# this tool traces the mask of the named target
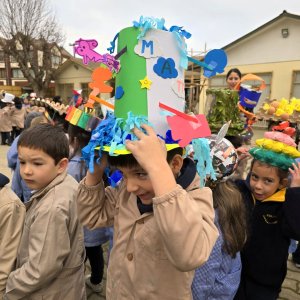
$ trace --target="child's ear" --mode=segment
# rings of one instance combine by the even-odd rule
[[[280,186],[279,187],[280,189],[284,188],[288,186],[288,178],[285,178],[280,181]]]
[[[58,165],[58,172],[59,174],[63,173],[66,169],[68,165],[68,159],[66,158],[64,158],[60,160],[57,165]]]
[[[177,154],[176,153],[169,164],[175,177],[179,174],[183,164],[183,157],[181,155]]]

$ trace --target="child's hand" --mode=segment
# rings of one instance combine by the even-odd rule
[[[89,170],[87,173],[85,181],[85,184],[89,186],[93,186],[96,185],[102,180],[104,172],[107,166],[107,154],[104,152],[102,152],[102,156],[99,165],[95,160],[94,165],[94,171],[92,174]]]
[[[136,128],[132,130],[134,134],[139,138],[135,141],[126,140],[126,148],[131,151],[133,155],[136,159],[140,165],[146,172],[150,171],[152,167],[156,168],[163,164],[165,165],[166,161],[167,152],[166,150],[165,143],[157,136],[152,127],[148,125],[144,124],[140,126],[146,131],[146,134],[140,130]]]
[[[291,177],[291,182],[290,187],[300,187],[300,162],[296,163],[298,164],[294,163],[293,164],[293,169],[289,168],[289,172],[290,172],[292,179]]]

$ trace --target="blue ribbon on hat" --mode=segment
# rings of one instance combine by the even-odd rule
[[[200,178],[200,187],[201,187],[205,186],[206,178],[207,175],[209,175],[211,179],[216,180],[216,177],[215,172],[212,165],[212,160],[210,154],[210,148],[208,142],[208,140],[204,138],[198,138],[192,140],[192,144],[194,151],[194,160],[197,161],[196,168],[197,166],[197,173],[199,174]]]

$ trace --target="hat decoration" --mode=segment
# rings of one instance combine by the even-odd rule
[[[66,112],[65,120],[69,122],[71,124],[79,127],[85,130],[90,132],[96,128],[101,120],[101,119],[95,116],[95,111],[93,108],[85,107],[81,104],[83,104],[83,99],[81,95],[82,90],[73,90],[73,105],[69,106]]]
[[[246,127],[250,127],[255,121],[256,116],[253,112],[253,110],[257,105],[261,95],[263,89],[267,88],[266,87],[265,81],[260,77],[256,75],[252,74],[247,74],[242,77],[235,87],[235,90],[239,90],[239,102],[238,106],[239,110],[243,113],[246,119]],[[245,84],[245,82],[257,82],[257,81],[261,83],[255,85]]]
[[[1,100],[2,102],[7,103],[14,104],[13,98],[14,100],[15,96],[12,94],[8,93],[5,92],[4,96]]]
[[[287,170],[292,167],[292,165],[295,161],[295,159],[300,157],[300,152],[296,149],[296,145],[293,139],[287,134],[282,132],[273,131],[271,132],[267,132],[264,134],[264,138],[256,140],[257,147],[250,149],[249,152],[255,159],[259,160],[284,170]]]
[[[134,126],[142,130],[141,124],[147,124],[153,127],[159,137],[165,141],[167,150],[179,147],[185,147],[191,143],[195,143],[196,152],[202,152],[197,156],[203,160],[201,169],[205,172],[203,179],[210,172],[209,149],[207,140],[202,138],[211,134],[208,124],[204,115],[191,115],[184,113],[185,103],[184,80],[184,70],[187,66],[188,60],[185,39],[192,35],[178,26],[171,26],[169,30],[165,27],[164,19],[141,17],[138,21],[134,21],[132,27],[125,28],[119,32],[111,43],[110,54],[117,48],[117,53],[113,58],[119,62],[118,68],[109,68],[102,59],[101,66],[94,71],[92,75],[93,80],[89,85],[92,89],[87,105],[92,108],[95,101],[99,102],[112,110],[92,133],[91,142],[82,150],[83,156],[89,165],[90,171],[93,172],[95,150],[99,150],[99,154],[101,158],[101,151],[106,151],[111,155],[119,155],[131,153],[125,147],[126,139],[137,140],[136,136],[132,132]],[[101,98],[101,93],[111,92],[113,88],[106,82],[115,76],[115,93],[114,105]],[[207,68],[214,70],[212,64]],[[93,53],[93,57],[100,57]]]

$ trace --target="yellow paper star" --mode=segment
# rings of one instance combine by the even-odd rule
[[[152,82],[147,76],[144,78],[145,79],[139,80],[141,84],[141,88],[145,88],[150,89],[150,84],[151,86]]]

